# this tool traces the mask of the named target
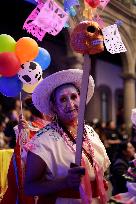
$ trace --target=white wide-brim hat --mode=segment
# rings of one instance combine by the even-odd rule
[[[65,84],[70,83],[74,84],[80,91],[81,86],[83,71],[84,70],[74,69],[70,69],[66,70],[63,70],[55,73],[47,77],[39,83],[35,89],[34,90],[32,95],[32,99],[33,103],[38,110],[42,113],[46,114],[50,114],[52,115],[53,113],[51,109],[50,101],[50,97],[52,93],[55,89],[61,85]],[[94,81],[92,77],[93,76],[89,76],[88,92],[87,97],[86,103],[88,103],[93,95],[94,91]]]

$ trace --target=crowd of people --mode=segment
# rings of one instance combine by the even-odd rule
[[[20,111],[20,101],[18,99],[14,99],[14,101],[12,101],[12,105],[8,111],[9,112],[5,111],[5,107],[2,107],[6,104],[1,104],[0,115],[0,149],[9,148],[14,148],[16,143],[16,138],[15,133],[13,128],[18,124]]]
[[[131,135],[128,134],[125,123],[123,123],[119,126],[116,126],[116,125],[114,121],[110,121],[106,123],[98,121],[97,119],[94,119],[91,123],[92,126],[99,135],[106,149],[106,151],[108,155],[111,162],[110,168],[108,174],[108,179],[112,185],[112,196],[117,195],[120,193],[124,193],[128,191],[127,182],[127,180],[125,176],[124,176],[127,172],[131,161],[135,159],[136,157],[136,145],[135,141],[136,139],[135,128],[133,125],[132,128]],[[120,203],[125,203],[120,200],[119,204]],[[112,200],[111,203],[115,203],[115,199],[114,202]]]
[[[84,170],[88,171],[88,175],[91,181],[90,184],[85,183],[85,178],[83,187],[89,185],[90,189],[94,189],[97,185],[95,192],[91,195],[92,203],[102,203],[105,204],[106,200],[105,195],[105,184],[100,181],[104,180],[103,175],[106,171],[106,175],[109,181],[112,185],[112,195],[127,192],[127,181],[124,175],[126,174],[129,167],[129,162],[136,158],[136,149],[135,140],[136,142],[135,127],[132,132],[132,135],[128,135],[126,127],[124,123],[117,127],[116,126],[114,121],[110,121],[106,123],[95,119],[87,124],[84,128],[83,150],[82,167],[74,167],[71,169],[68,168],[73,161],[74,164],[74,146],[76,142],[77,119],[80,96],[80,84],[77,83],[77,80],[81,82],[81,70],[76,73],[75,70],[65,70],[52,75],[46,79],[40,84],[35,92],[36,96],[32,103],[32,98],[28,97],[23,100],[23,112],[21,113],[21,107],[20,100],[16,99],[15,98],[13,106],[9,112],[3,112],[4,109],[1,106],[0,113],[0,149],[15,148],[18,140],[18,134],[21,129],[25,129],[25,134],[29,135],[29,139],[23,136],[25,146],[28,152],[27,158],[25,158],[25,166],[26,164],[25,174],[24,189],[25,193],[29,198],[36,195],[39,197],[38,204],[45,202],[56,203],[80,203],[78,188],[82,177],[84,177]],[[91,96],[88,96],[91,98],[93,94],[93,79],[90,77]],[[36,135],[33,139],[34,134],[40,130],[41,128],[43,130]],[[37,165],[38,171],[32,171]],[[48,87],[51,81],[55,84]],[[48,88],[48,93],[44,92],[45,88]],[[101,202],[99,202],[98,196],[101,198]],[[63,143],[59,138],[63,138]],[[40,177],[40,182],[36,179]],[[34,202],[29,200],[29,204]],[[57,144],[53,144],[55,140]],[[46,198],[42,196],[46,194]],[[81,199],[85,199],[83,195]],[[5,204],[9,204],[7,200]],[[101,174],[99,169],[102,169]],[[72,188],[76,191],[71,191]],[[101,189],[99,187],[101,183]]]
[[[116,156],[116,152],[117,153],[116,149],[120,143],[126,141],[131,140],[132,144],[136,149],[136,144],[135,140],[136,140],[135,132],[135,128],[132,127],[132,130],[131,135],[128,134],[125,123],[123,123],[117,127],[114,121],[102,122],[97,119],[93,119],[91,122],[87,122],[88,124],[94,128],[94,129],[98,134],[105,147],[111,162]],[[0,149],[9,148],[14,148],[16,143],[16,139],[14,128],[18,123],[19,121],[19,117],[21,113],[20,100],[18,99],[14,99],[14,102],[12,99],[12,104],[13,104],[8,112],[3,111],[2,105],[0,103]],[[22,101],[23,105],[23,114],[26,121],[33,121],[35,117],[34,117],[32,109],[31,100],[31,96],[27,97]]]
[[[124,123],[122,124],[117,128],[114,121],[111,121],[107,122],[107,124],[96,119],[94,119],[90,124],[98,134],[106,149],[108,155],[110,159],[111,163],[110,171],[108,172],[108,176],[113,188],[112,193],[114,195],[128,191],[127,190],[126,184],[126,180],[123,175],[126,173],[129,166],[129,161],[130,161],[134,158],[135,154],[135,147],[136,149],[135,142],[135,129],[132,130],[132,133],[131,138],[128,134]],[[16,144],[16,136],[14,128],[18,123],[19,122],[20,108],[20,103],[19,99],[15,99],[14,102],[13,109],[12,109],[6,114],[2,111],[2,107],[1,109],[0,118],[0,149],[14,148]],[[35,120],[35,117],[32,110],[30,100],[31,102],[31,98],[27,97],[23,102],[23,113],[25,120],[31,122]]]

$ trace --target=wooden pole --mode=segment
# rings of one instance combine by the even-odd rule
[[[91,59],[90,59],[88,54],[87,54],[83,56],[85,57],[84,58],[83,73],[81,86],[80,93],[80,101],[78,117],[78,125],[77,132],[76,147],[76,151],[75,162],[78,166],[79,165],[81,164],[82,152],[83,135],[84,127],[84,116],[85,112],[86,102],[88,87],[89,78],[91,67]]]

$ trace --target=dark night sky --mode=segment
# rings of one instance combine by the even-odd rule
[[[32,35],[30,35],[25,31],[22,29],[24,21],[35,7],[34,5],[23,0],[0,0],[1,1],[0,8],[0,33],[5,33],[10,35],[16,40],[20,39],[19,38],[24,36],[28,36],[32,37]],[[109,61],[115,64],[117,64],[121,65],[121,61],[120,56],[119,54],[113,55],[107,52],[101,53],[98,57],[107,61]],[[59,42],[64,42],[62,39],[63,35],[62,34],[63,30],[61,33],[56,36],[46,35],[43,40],[50,40],[54,42],[54,43]]]
[[[11,35],[16,41],[20,38],[26,36],[32,37],[35,38],[33,36],[28,34],[27,32],[22,29],[24,23],[26,19],[34,8],[36,6],[24,0],[0,0],[1,1],[0,8],[0,31],[1,35],[3,33]],[[56,36],[55,37],[47,34],[46,35],[43,40],[51,41],[59,43],[63,42],[64,44],[64,38],[63,36],[64,30],[61,32]],[[40,41],[38,44],[40,45]],[[35,40],[37,40],[36,38]]]
[[[12,36],[16,41],[20,39],[19,38],[28,36],[35,39],[37,42],[37,39],[32,36],[31,34],[29,35],[26,31],[22,29],[24,22],[29,15],[35,7],[36,6],[32,4],[27,2],[24,0],[0,0],[0,34],[7,34]],[[42,47],[42,43],[49,41],[50,41],[54,44],[57,44],[63,46],[65,45],[64,33],[67,32],[64,30],[61,32],[56,36],[55,37],[47,34],[46,35],[40,43],[38,40],[38,45],[41,47]],[[0,103],[5,103],[7,104],[3,106],[6,107],[6,111],[8,111],[12,105],[12,103],[13,99],[11,98],[4,97],[1,93],[0,96]],[[53,67],[54,65],[54,61],[52,57],[51,65],[49,66]],[[9,102],[10,100],[10,104]]]
[[[29,35],[26,33],[27,32],[22,30],[22,27],[25,20],[31,11],[32,11],[34,7],[35,6],[23,0],[1,0],[0,9],[0,33],[4,33],[9,34],[17,40],[25,34],[25,35]]]
[[[32,4],[27,2],[24,0],[0,0],[0,34],[8,34],[12,36],[16,41],[20,38],[26,36],[32,37],[34,36],[30,35],[25,31],[22,28],[25,20],[31,12],[35,7],[36,6]],[[103,60],[108,61],[115,64],[121,65],[121,59],[119,54],[113,55],[105,51],[97,56],[95,56],[95,58],[99,58]],[[42,42],[45,41],[51,41],[55,44],[56,42],[57,44],[61,43],[65,44],[65,40],[64,36],[66,31],[64,29],[61,33],[56,36],[46,35],[43,40]],[[4,97],[4,98],[5,102],[7,99],[7,104],[9,104],[9,99],[5,97],[4,96],[2,98],[1,94],[0,93],[1,99]],[[40,47],[42,43],[38,43],[39,45]],[[6,109],[8,110],[8,108],[6,105]]]

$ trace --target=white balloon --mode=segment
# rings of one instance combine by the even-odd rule
[[[18,73],[18,76],[21,81],[25,84],[29,84],[32,85],[39,82],[42,78],[42,70],[41,66],[37,63],[33,61],[29,61],[31,62],[27,62],[21,65],[21,67]]]

